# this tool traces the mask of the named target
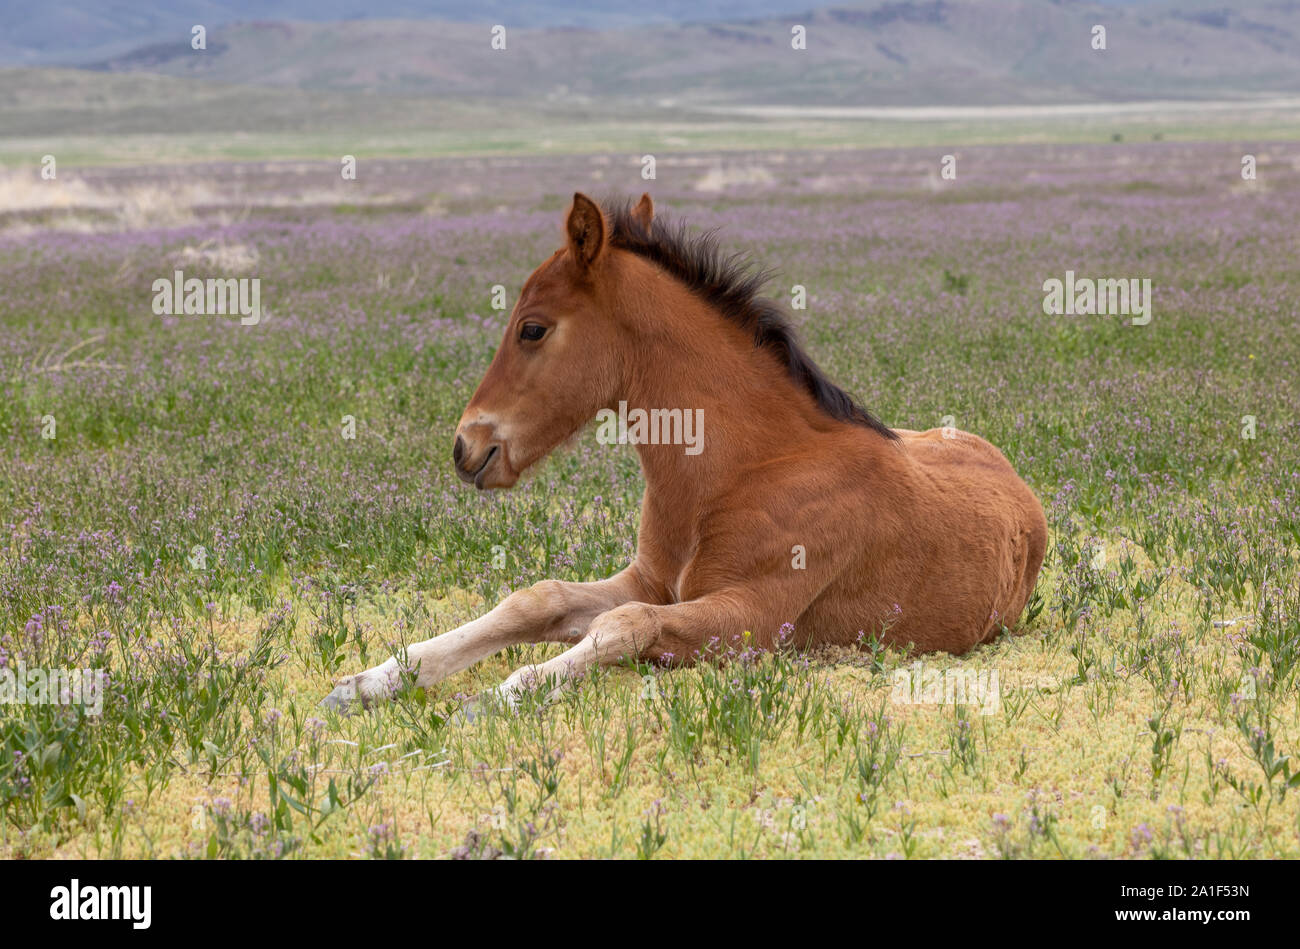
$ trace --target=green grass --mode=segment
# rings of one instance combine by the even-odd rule
[[[366,158],[418,158],[473,155],[668,154],[702,150],[937,147],[984,145],[1236,141],[1294,141],[1299,135],[1295,108],[1246,102],[1229,112],[1114,111],[1097,115],[1012,117],[1001,115],[939,118],[823,118],[793,110],[763,118],[739,110],[716,112],[632,102],[557,103],[545,99],[408,96],[350,91],[304,91],[142,75],[122,75],[66,70],[0,70],[0,122],[7,132],[0,144],[0,167],[34,167],[45,153],[70,167],[170,163],[207,160],[331,159],[347,153]]]
[[[1300,172],[1275,145],[1263,148],[1258,189],[1235,180],[1236,148],[1122,145],[1084,150],[991,149],[963,156],[957,192],[925,186],[925,155],[872,151],[728,156],[770,170],[770,184],[700,193],[696,166],[662,165],[656,202],[750,251],[810,291],[801,329],[820,364],[893,425],[929,429],[947,415],[998,445],[1045,502],[1053,537],[1025,630],[958,658],[877,649],[735,657],[689,669],[615,668],[593,675],[551,705],[461,724],[459,702],[559,647],[514,648],[425,692],[407,688],[391,706],[341,721],[316,709],[334,679],[477,616],[509,591],[544,578],[606,577],[630,558],[642,485],[633,453],[583,435],[509,495],[482,497],[459,484],[450,469],[451,429],[490,358],[504,318],[486,303],[493,283],[513,292],[556,244],[559,197],[591,182],[632,190],[616,167],[573,157],[495,168],[451,161],[390,170],[333,205],[266,201],[295,193],[272,166],[151,172],[166,192],[244,171],[254,182],[177,222],[128,227],[110,210],[96,232],[20,231],[0,242],[0,347],[1,651],[6,662],[110,672],[102,715],[72,704],[0,706],[0,851],[4,856],[249,857],[1300,857],[1300,561],[1294,255]],[[239,250],[264,282],[271,315],[259,328],[152,315],[147,287],[183,259],[196,272]],[[1065,271],[1151,277],[1158,291],[1151,325],[1043,316],[1041,282]],[[454,203],[436,213],[375,199],[429,180]],[[955,675],[998,680],[997,697],[943,691]],[[85,366],[46,371],[86,338]],[[341,437],[342,416],[357,419],[357,439]],[[1257,417],[1255,438],[1242,438],[1242,415]]]

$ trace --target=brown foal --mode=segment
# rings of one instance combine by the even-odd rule
[[[689,664],[712,644],[772,647],[785,623],[795,645],[852,644],[869,635],[912,650],[963,653],[1015,625],[1033,590],[1045,551],[1047,528],[1041,504],[996,447],[974,435],[952,430],[891,431],[825,378],[803,351],[779,309],[756,295],[762,279],[718,252],[714,241],[655,221],[650,198],[608,213],[578,193],[566,220],[567,242],[526,281],[493,361],[460,420],[453,449],[457,473],[480,489],[510,488],[524,472],[604,410],[643,411],[669,436],[672,408],[701,419],[703,440],[694,452],[628,425],[646,481],[636,559],[618,574],[595,582],[544,581],[512,594],[483,617],[405,650],[405,655],[341,681],[324,705],[369,704],[392,696],[403,665],[426,687],[516,642],[571,643],[564,653],[513,673],[498,690],[508,702],[541,681],[555,688],[592,666],[636,657]]]

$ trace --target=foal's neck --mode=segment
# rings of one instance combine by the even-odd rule
[[[815,452],[820,435],[847,426],[819,409],[810,393],[796,383],[781,360],[754,345],[752,333],[725,318],[679,284],[666,288],[659,282],[660,297],[632,319],[650,320],[635,327],[630,369],[621,398],[632,408],[700,410],[702,437],[698,454],[688,454],[682,445],[637,444],[649,501],[659,498],[689,518],[726,487],[735,474],[782,455]]]

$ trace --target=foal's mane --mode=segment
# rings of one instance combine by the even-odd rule
[[[611,206],[606,202],[606,215],[611,225],[610,244],[657,264],[728,319],[753,333],[755,347],[771,350],[786,367],[792,380],[811,394],[820,408],[835,419],[865,426],[890,439],[898,439],[897,434],[826,377],[801,347],[794,328],[775,303],[759,295],[771,272],[755,268],[744,254],[723,255],[713,230],[691,235],[684,221],[671,225],[656,217],[647,229],[633,213],[629,200]]]

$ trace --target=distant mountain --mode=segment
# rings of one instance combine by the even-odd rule
[[[0,65],[72,65],[123,54],[136,48],[188,37],[192,26],[200,23],[210,30],[236,22],[261,21],[338,22],[374,19],[433,20],[452,22],[484,22],[522,28],[566,26],[597,28],[764,17],[809,8],[807,0],[526,0],[267,0],[60,0],[48,3],[0,0]]]
[[[1226,8],[1206,3],[1121,6],[1041,0],[889,0],[723,22],[682,22],[596,29],[567,27],[515,28],[524,17],[500,15],[508,30],[505,51],[490,45],[491,14],[482,13],[474,23],[361,20],[342,22],[242,22],[209,29],[206,51],[190,49],[188,25],[165,42],[150,43],[96,62],[93,68],[313,91],[362,91],[405,96],[545,98],[571,104],[597,100],[702,105],[855,105],[998,104],[1246,97],[1300,91],[1300,0],[1265,0]],[[807,49],[792,49],[790,32],[795,24],[806,27]],[[1092,49],[1092,27],[1106,27],[1106,50]],[[343,11],[343,2],[323,2],[316,12]],[[720,10],[728,4],[698,3],[695,12]],[[375,3],[376,9],[402,4]]]

